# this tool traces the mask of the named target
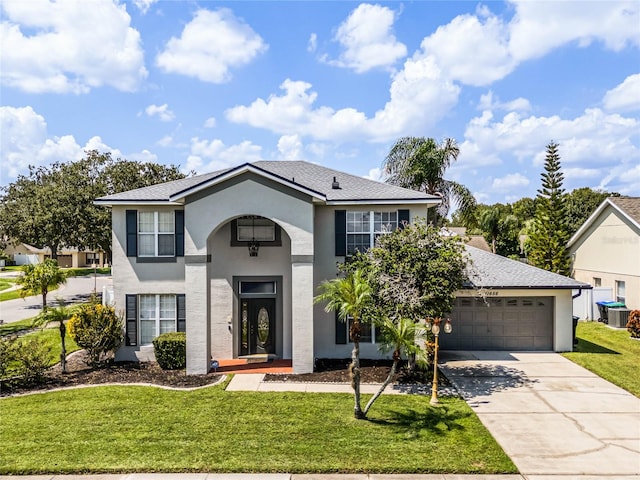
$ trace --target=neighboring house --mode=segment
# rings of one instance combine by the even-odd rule
[[[573,277],[577,280],[589,283],[596,287],[608,287],[612,289],[612,298],[608,300],[623,302],[629,309],[640,309],[640,197],[609,197],[602,203],[571,238],[568,244],[572,258]]]
[[[486,240],[483,235],[468,235],[466,232],[466,227],[446,227],[446,231],[447,230],[454,234],[465,238],[465,243],[469,246],[471,246],[491,253],[491,248]]]
[[[211,360],[268,355],[291,360],[295,372],[312,372],[316,357],[347,358],[351,354],[346,325],[312,301],[321,281],[337,277],[336,265],[354,251],[370,248],[375,238],[419,217],[426,218],[428,209],[441,202],[438,197],[366,179],[305,162],[259,161],[224,170],[99,198],[95,203],[112,207],[114,300],[117,309],[125,313],[126,344],[119,350],[117,359],[153,359],[152,339],[160,333],[177,330],[187,332],[187,373],[207,373]],[[452,348],[568,350],[572,349],[571,288],[588,288],[587,285],[469,247],[475,267],[470,288],[459,293],[459,311],[452,314],[459,324],[458,346],[451,335]],[[363,358],[380,357],[374,327],[363,335],[360,352]],[[499,269],[500,273],[477,273],[486,269]],[[468,340],[469,336],[494,340]],[[479,294],[489,297],[486,303]]]
[[[68,248],[64,247],[58,251],[57,260],[60,267],[65,268],[73,268],[92,267],[94,264],[99,267],[104,266],[104,253],[90,250],[86,250],[80,251],[75,248]],[[19,243],[15,245],[8,245],[4,251],[11,260],[17,265],[35,264],[43,262],[47,258],[51,258],[51,250],[48,248],[39,248],[23,243]]]

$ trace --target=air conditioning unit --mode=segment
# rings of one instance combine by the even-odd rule
[[[616,328],[626,328],[630,311],[629,309],[619,308],[610,308],[608,311],[608,326]]]

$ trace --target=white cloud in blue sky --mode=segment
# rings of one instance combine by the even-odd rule
[[[462,154],[448,175],[470,187],[480,201],[495,202],[536,195],[546,143],[558,141],[567,189],[585,186],[636,195],[640,174],[640,7],[638,1],[468,2],[359,3],[355,2],[178,2],[94,0],[88,1],[4,0],[0,5],[0,77],[2,92],[0,109],[2,184],[7,184],[31,166],[81,158],[87,149],[96,148],[128,159],[147,159],[203,172],[260,159],[302,159],[371,178],[380,178],[382,161],[396,138],[408,135],[457,138]]]

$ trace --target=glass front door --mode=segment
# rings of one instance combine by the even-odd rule
[[[240,318],[240,355],[265,354],[275,353],[275,298],[247,298],[241,299]]]

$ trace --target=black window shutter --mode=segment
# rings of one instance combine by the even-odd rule
[[[335,312],[335,344],[347,344],[347,329],[346,322],[340,320],[337,312]]]
[[[186,301],[185,294],[179,294],[176,296],[177,304],[177,332],[186,332]]]
[[[175,253],[177,257],[184,257],[184,210],[175,210]]]
[[[125,338],[127,346],[137,346],[137,295],[125,295],[126,311],[126,331]]]
[[[346,210],[335,210],[335,256],[346,256]]]
[[[399,229],[403,229],[405,225],[405,222],[407,225],[410,221],[410,211],[407,209],[401,209],[403,210],[398,210],[398,227]]]
[[[126,210],[126,249],[128,257],[137,257],[137,210]]]

